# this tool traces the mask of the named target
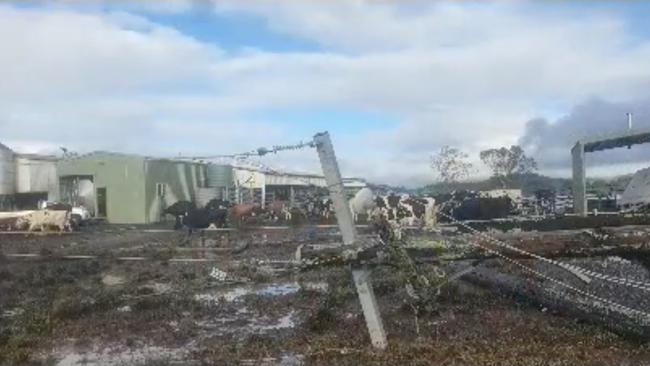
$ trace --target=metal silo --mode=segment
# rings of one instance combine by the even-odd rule
[[[207,168],[207,186],[217,188],[233,186],[233,171],[232,166],[228,165],[224,165],[210,164]]]
[[[15,193],[16,177],[16,173],[15,156],[12,150],[0,143],[0,196],[8,195],[12,195]]]
[[[220,198],[229,200],[231,192],[230,188],[233,186],[233,170],[232,166],[228,165],[218,164],[209,164],[207,167],[207,187],[214,188],[219,194]]]

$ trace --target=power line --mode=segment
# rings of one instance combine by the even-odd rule
[[[301,141],[299,143],[288,145],[274,145],[270,148],[262,147],[253,150],[240,153],[230,154],[207,155],[203,156],[177,156],[173,159],[192,160],[210,160],[224,158],[231,158],[231,159],[243,157],[243,158],[264,156],[270,154],[275,154],[279,152],[293,150],[297,150],[309,147],[315,147],[315,143],[312,139],[305,142]]]

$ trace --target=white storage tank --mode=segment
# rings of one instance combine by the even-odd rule
[[[15,162],[14,155],[13,151],[4,145],[0,143],[0,196],[7,195],[13,195],[15,192],[16,177],[15,170]]]

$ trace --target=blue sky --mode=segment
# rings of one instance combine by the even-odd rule
[[[196,10],[185,13],[159,14],[141,14],[156,22],[181,30],[182,32],[199,40],[217,45],[231,52],[239,52],[248,48],[253,48],[276,52],[307,51],[318,51],[320,48],[318,44],[305,40],[274,32],[269,29],[263,17],[251,15],[245,13],[229,14],[219,14],[203,10]]]
[[[4,143],[20,151],[51,152],[62,146],[82,152],[98,149],[161,155],[223,154],[302,140],[322,130],[329,130],[336,142],[344,173],[387,183],[417,185],[432,182],[437,178],[428,165],[430,156],[446,144],[466,150],[476,167],[475,179],[489,174],[477,157],[482,149],[520,143],[538,160],[543,173],[568,176],[568,148],[575,139],[594,133],[594,112],[600,117],[597,129],[623,129],[622,109],[635,112],[638,126],[646,126],[645,109],[650,83],[650,14],[650,4],[641,1],[461,2],[375,2],[369,1],[313,2],[209,0],[131,1],[62,1],[3,2],[0,6],[0,40],[4,57],[0,58],[0,134]],[[617,154],[592,160],[588,169],[596,175],[624,173],[649,164],[643,149],[628,155]],[[316,171],[318,167],[314,154],[295,153],[265,158],[265,163],[279,168]]]

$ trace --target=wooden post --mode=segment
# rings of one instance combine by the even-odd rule
[[[318,153],[324,175],[335,210],[338,223],[345,245],[351,245],[355,243],[357,234],[355,224],[344,192],[342,180],[335,154],[328,132],[323,132],[314,136],[314,140]],[[370,273],[366,267],[352,268],[352,274],[364,315],[373,347],[380,349],[385,349],[387,345],[386,337],[380,312],[375,298],[370,279]]]

